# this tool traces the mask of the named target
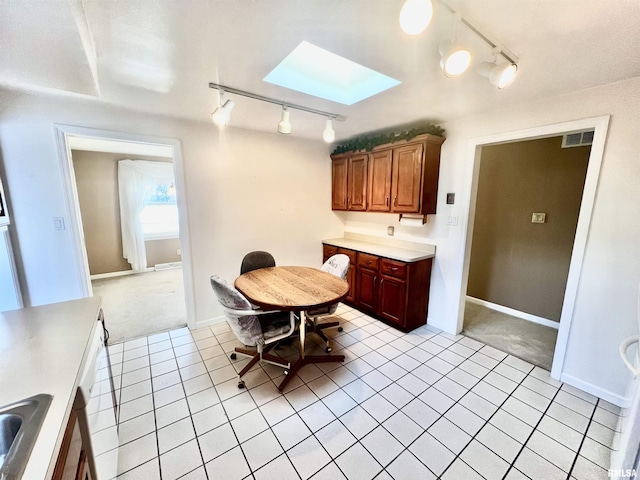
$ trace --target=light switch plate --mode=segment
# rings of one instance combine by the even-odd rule
[[[534,223],[545,223],[546,219],[546,213],[533,213],[531,222]]]

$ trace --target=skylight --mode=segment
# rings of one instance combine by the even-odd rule
[[[400,84],[401,82],[304,41],[303,41],[273,70],[263,79],[264,81],[318,97],[347,105],[351,105]]]

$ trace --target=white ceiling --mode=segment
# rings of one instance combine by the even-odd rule
[[[453,6],[519,57],[519,74],[514,84],[500,92],[471,70],[458,79],[446,79],[439,70],[438,44],[452,32],[453,18],[447,9],[434,0],[434,19],[426,32],[413,38],[400,31],[397,16],[404,0],[14,0],[0,3],[0,86],[62,94],[83,94],[103,102],[156,114],[207,122],[218,103],[218,92],[207,87],[211,81],[316,109],[342,114],[349,119],[334,126],[338,141],[361,133],[420,121],[441,122],[461,116],[519,104],[640,75],[640,0],[447,0]],[[402,85],[348,107],[269,84],[261,79],[304,40],[402,81]],[[233,126],[275,132],[280,107],[236,96],[232,121]],[[291,116],[293,135],[319,139],[324,125],[324,118],[293,110]],[[471,46],[475,64],[492,59],[490,48],[464,26],[458,27],[458,39]]]

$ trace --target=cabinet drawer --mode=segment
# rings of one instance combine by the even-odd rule
[[[356,253],[355,251],[339,247],[338,249],[337,247],[337,253],[347,255],[350,259],[350,263],[354,265],[356,264]]]
[[[381,273],[403,279],[406,277],[406,263],[392,260],[388,259],[381,259],[380,270]]]
[[[330,245],[323,244],[323,262],[325,261],[332,256],[338,253],[338,248],[334,246]]]
[[[372,255],[360,252],[358,252],[357,259],[357,265],[362,267],[371,269],[376,270],[378,269],[379,261],[379,257]]]

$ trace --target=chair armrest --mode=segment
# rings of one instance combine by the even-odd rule
[[[224,311],[227,313],[234,315],[248,316],[251,315],[262,315],[276,313],[282,313],[278,310],[268,311],[257,309],[241,309],[243,310],[238,309],[234,309],[221,305]]]
[[[290,327],[288,331],[280,335],[275,336],[265,340],[265,344],[270,344],[278,341],[290,336],[295,330],[297,317],[293,311],[289,311],[290,321]]]

